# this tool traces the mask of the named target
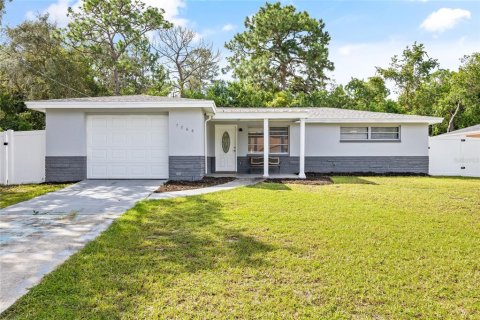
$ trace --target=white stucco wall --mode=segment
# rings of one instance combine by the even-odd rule
[[[306,156],[428,156],[428,125],[424,124],[401,124],[401,142],[340,142],[340,124],[307,124],[306,129]],[[355,126],[379,126],[379,124],[355,124]]]
[[[48,110],[46,113],[46,156],[86,156],[86,123],[85,112],[74,110],[59,110]]]
[[[186,109],[184,110],[173,110],[169,112],[169,156],[204,156],[204,124],[205,116],[201,109]]]
[[[428,156],[428,125],[424,124],[399,124],[401,127],[401,142],[340,142],[340,124],[318,124],[306,123],[306,156]],[[263,126],[263,121],[253,122],[211,122],[208,126],[208,156],[214,157],[215,153],[214,129],[215,123],[220,124],[236,124],[240,130],[238,132],[238,156],[246,156],[248,152],[247,140],[249,127],[259,127]],[[290,156],[299,156],[299,142],[300,136],[298,123],[290,122],[275,122],[271,121],[269,126],[289,126],[290,130]],[[378,126],[378,124],[364,123],[366,124],[355,124],[355,126]]]

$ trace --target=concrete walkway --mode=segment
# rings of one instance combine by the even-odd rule
[[[252,185],[260,182],[264,180],[263,178],[243,178],[241,179],[237,179],[227,183],[220,185],[198,189],[187,190],[170,192],[158,193],[153,193],[147,198],[150,200],[165,199],[188,196],[200,195],[214,192],[225,191],[240,187]]]
[[[145,198],[165,181],[156,180],[88,180],[75,184],[64,189],[41,196],[0,210],[0,312],[2,312],[41,280],[43,276],[53,270],[70,256],[79,250],[88,242],[94,239],[111,224],[113,220],[130,208],[138,201]]]

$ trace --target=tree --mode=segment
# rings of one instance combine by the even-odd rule
[[[15,95],[19,95],[27,99],[47,99],[86,96],[93,95],[100,90],[96,85],[88,61],[78,53],[69,51],[63,46],[61,40],[55,36],[59,31],[56,26],[48,21],[48,15],[43,15],[32,21],[26,21],[14,28],[6,28],[7,43],[0,50],[0,78],[5,90]]]
[[[377,72],[386,80],[390,80],[394,82],[398,96],[398,102],[405,112],[410,113],[415,112],[418,106],[414,104],[416,94],[418,90],[425,81],[427,81],[433,72],[439,65],[437,60],[429,57],[425,49],[423,44],[418,44],[415,42],[411,48],[407,46],[401,57],[395,55],[392,59],[389,68],[381,68],[377,67]]]
[[[185,96],[187,90],[192,91],[200,91],[218,75],[219,67],[220,52],[213,50],[212,44],[202,40],[195,42],[196,33],[184,27],[178,26],[173,28],[157,32],[157,39],[155,43],[154,48],[165,63],[169,72],[175,80],[174,86],[182,98]]]
[[[45,126],[44,114],[43,113],[27,109],[24,101],[24,97],[19,93],[10,93],[5,90],[5,88],[0,87],[0,131],[11,129],[14,130],[43,130]]]
[[[350,101],[348,102],[346,107],[357,110],[362,110],[378,112],[396,112],[395,103],[391,100],[387,99],[391,91],[387,87],[383,78],[376,76],[370,78],[366,81],[354,78],[345,86],[345,90],[348,96]]]
[[[79,11],[75,12],[71,7],[68,14],[73,20],[68,26],[68,32],[67,36],[71,41],[73,46],[93,59],[98,76],[115,95],[119,95],[124,87],[129,87],[126,83],[142,66],[135,63],[135,59],[132,59],[132,55],[150,56],[150,46],[147,36],[148,32],[172,26],[163,17],[164,11],[147,6],[139,0],[84,0]],[[142,57],[143,62],[150,59]]]
[[[2,18],[2,17],[5,12],[4,13],[5,8],[5,4],[6,0],[1,0],[0,1],[0,24],[1,26]],[[10,0],[7,0],[8,1]]]
[[[439,109],[445,112],[445,116],[448,120],[446,131],[449,132],[459,128],[467,127],[476,124],[480,123],[480,53],[476,53],[472,55],[464,57],[462,64],[458,72],[452,74],[450,82],[450,89],[447,95],[439,103]]]
[[[328,46],[330,39],[328,32],[324,31],[325,25],[323,21],[311,18],[307,12],[297,12],[294,6],[290,5],[284,6],[278,3],[267,3],[252,17],[247,17],[245,21],[246,31],[235,35],[233,39],[224,46],[233,53],[227,59],[229,66],[226,70],[233,70],[233,75],[241,80],[249,83],[261,89],[271,91],[285,91],[310,93],[316,90],[324,88],[327,79],[326,72],[334,69],[333,63],[328,59]]]

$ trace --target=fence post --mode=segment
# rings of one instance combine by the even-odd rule
[[[0,184],[5,185],[7,184],[7,156],[8,158],[7,149],[7,132],[1,132],[0,140],[1,144],[0,146],[1,150],[0,154],[2,158],[0,161],[0,166],[1,164],[0,171],[0,175],[1,179]]]
[[[14,162],[15,164],[14,157],[14,130],[7,130],[7,134],[8,146],[7,144],[8,155],[7,168],[8,176],[7,184],[11,184],[14,183],[15,179],[14,174]]]

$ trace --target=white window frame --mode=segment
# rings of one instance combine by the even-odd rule
[[[353,125],[349,126],[340,126],[340,142],[401,142],[401,126],[399,125],[394,126],[388,125],[370,125],[368,126]],[[386,139],[384,138],[380,139],[372,138],[372,128],[398,128],[398,138],[390,139]],[[342,128],[367,128],[367,139],[348,139],[342,138]],[[374,132],[377,133],[395,133],[393,132]]]
[[[290,151],[290,127],[288,126],[277,126],[273,127],[269,127],[269,136],[271,141],[272,136],[271,130],[274,128],[279,128],[286,129],[287,133],[288,143],[286,144],[273,144],[270,140],[269,142],[269,148],[272,149],[272,146],[287,146],[287,151],[285,152],[270,152],[270,150],[269,149],[269,154],[276,155],[288,155]],[[247,154],[255,155],[262,154],[263,154],[263,150],[261,151],[250,151],[249,135],[251,131],[260,132],[261,132],[263,137],[263,128],[255,127],[250,127],[248,128],[247,137]]]

